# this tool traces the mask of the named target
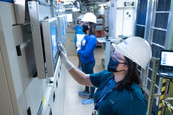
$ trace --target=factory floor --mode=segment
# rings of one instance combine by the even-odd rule
[[[69,74],[66,79],[65,95],[64,100],[65,100],[64,105],[64,115],[91,115],[92,111],[94,107],[94,104],[85,105],[81,104],[81,101],[88,97],[82,97],[78,95],[78,91],[83,91],[85,87],[85,86],[78,84]],[[104,46],[100,47],[100,46],[96,48],[94,52],[96,63],[94,69],[94,73],[95,73],[99,72],[103,70],[103,67],[101,65],[101,59],[105,57]],[[77,55],[68,55],[68,58],[76,67],[78,64],[78,62]],[[66,53],[68,54],[68,52]]]

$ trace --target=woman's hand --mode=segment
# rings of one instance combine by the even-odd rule
[[[66,54],[66,50],[63,46],[61,42],[58,42],[59,48],[59,50],[63,52],[65,54]]]
[[[72,69],[73,68],[73,64],[69,61],[66,54],[66,50],[65,49],[61,43],[59,43],[59,45],[60,57],[62,62],[68,71]]]

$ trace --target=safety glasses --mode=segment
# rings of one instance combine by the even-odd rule
[[[127,61],[121,57],[123,57],[123,55],[119,53],[119,52],[115,50],[115,51],[112,52],[112,55],[113,59],[117,60],[120,64],[126,64],[127,66]],[[123,61],[123,62],[122,63],[122,61]]]
[[[85,25],[86,25],[90,24],[87,22],[82,23]]]

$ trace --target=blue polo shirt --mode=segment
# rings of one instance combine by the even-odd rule
[[[77,25],[75,26],[74,27],[74,28],[76,32],[75,33],[75,37],[74,42],[76,45],[77,39],[77,34],[85,34],[83,31],[83,26],[79,27],[81,26]]]
[[[82,49],[78,50],[78,54],[80,55],[80,61],[85,64],[88,64],[95,60],[94,55],[94,51],[97,45],[97,40],[95,35],[87,35],[82,39],[81,44],[81,48]]]
[[[147,107],[146,103],[145,103],[143,94],[142,93],[141,89],[136,83],[132,83],[131,87],[133,90],[134,91],[129,91],[125,89],[124,89],[121,91],[114,90],[105,97],[100,104],[99,109],[99,115],[146,115]],[[100,97],[101,96],[108,92],[114,87],[118,84],[116,83],[114,79],[105,91],[102,91],[106,88],[105,87],[112,78],[112,77],[111,73],[106,70],[99,73],[94,74],[90,74],[90,79],[93,85],[98,88],[94,96],[94,102],[95,104]]]

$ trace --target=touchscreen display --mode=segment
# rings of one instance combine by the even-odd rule
[[[52,25],[54,26],[51,26],[51,33],[52,47],[52,52],[53,54],[52,53],[53,57],[54,60],[58,51],[58,45],[57,34],[56,25]]]
[[[61,20],[61,31],[62,41],[64,45],[64,38],[65,40],[64,35],[64,22],[62,17]]]

